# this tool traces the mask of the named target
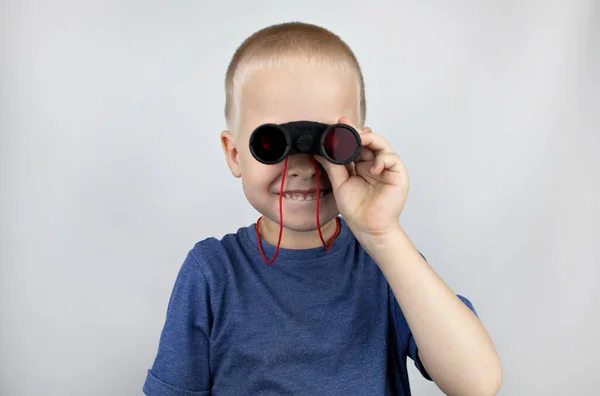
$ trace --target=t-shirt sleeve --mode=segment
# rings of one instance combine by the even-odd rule
[[[210,395],[209,340],[211,317],[209,290],[206,278],[198,262],[191,251],[186,258],[178,274],[169,300],[165,322],[160,337],[157,354],[152,367],[148,370],[143,389],[144,394],[150,396],[206,396]]]

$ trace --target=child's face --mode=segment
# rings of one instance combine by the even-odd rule
[[[327,69],[315,70],[285,67],[281,67],[268,70],[255,72],[248,80],[240,98],[238,130],[234,136],[228,132],[223,132],[223,144],[231,171],[237,177],[241,177],[244,192],[248,200],[256,210],[275,223],[279,223],[279,196],[284,162],[274,165],[266,165],[259,162],[251,155],[249,148],[249,137],[256,127],[264,123],[282,123],[305,120],[330,124],[337,123],[341,116],[347,116],[354,125],[359,125],[359,95],[356,77],[349,73],[335,72]],[[316,229],[316,170],[314,164],[307,154],[288,156],[288,164],[283,191],[283,219],[284,227],[296,231],[308,231]],[[320,189],[325,193],[320,199],[319,220],[322,226],[339,214],[327,175],[321,168]]]

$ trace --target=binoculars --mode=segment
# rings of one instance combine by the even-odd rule
[[[280,162],[290,155],[299,154],[320,155],[332,163],[342,165],[355,161],[360,152],[361,142],[359,133],[351,126],[344,124],[335,124],[331,125],[312,121],[296,121],[282,124],[267,123],[259,126],[252,133],[249,141],[251,153],[257,161],[266,164],[275,164]]]

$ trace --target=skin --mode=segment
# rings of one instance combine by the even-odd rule
[[[353,126],[360,132],[363,144],[359,161],[351,166],[334,165],[316,156],[325,171],[320,185],[331,192],[321,200],[320,220],[323,237],[328,241],[335,231],[334,218],[341,213],[358,241],[382,270],[405,316],[419,349],[419,356],[436,385],[447,395],[495,395],[501,386],[502,370],[496,350],[483,325],[419,254],[400,224],[400,218],[409,190],[409,178],[403,163],[387,141],[369,128],[359,128],[358,97],[354,76],[330,71],[282,68],[257,72],[251,76],[240,98],[239,131],[224,131],[220,136],[229,168],[235,177],[241,178],[245,195],[254,208],[264,215],[260,225],[261,238],[276,245],[279,232],[279,189],[284,165],[263,165],[252,157],[248,147],[248,139],[253,129],[265,122],[281,123],[296,120],[308,120],[330,123],[342,122]],[[283,200],[283,231],[281,247],[291,249],[303,249],[323,246],[316,228],[315,201]],[[314,189],[316,185],[316,171],[311,158],[305,155],[290,156],[284,191]]]

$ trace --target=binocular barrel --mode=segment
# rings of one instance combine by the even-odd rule
[[[250,138],[250,150],[255,159],[264,164],[275,164],[281,162],[287,156],[297,154],[305,154],[321,156],[333,163],[343,165],[355,161],[360,152],[361,144],[360,136],[354,128],[345,124],[335,124],[331,125],[322,123],[307,121],[296,121],[283,124],[277,124],[269,123],[261,125],[254,130]]]

